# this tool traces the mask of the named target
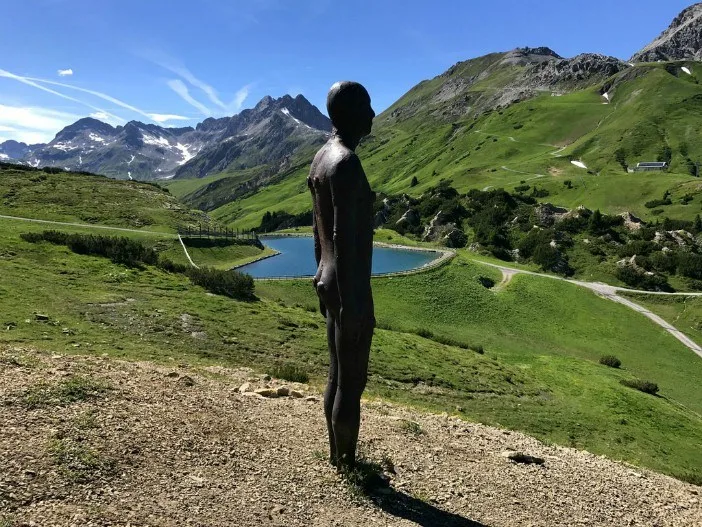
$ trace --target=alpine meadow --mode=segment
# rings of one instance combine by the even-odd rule
[[[229,103],[185,68],[171,61],[160,66],[182,80],[168,85],[186,101],[201,97],[208,111],[204,120],[138,111],[149,122],[118,120],[96,112],[109,102],[114,112],[139,109],[102,93],[98,110],[52,132],[54,139],[35,143],[0,127],[0,384],[0,527],[35,525],[383,525],[698,525],[702,514],[702,42],[702,3],[687,7],[660,36],[628,59],[587,52],[567,59],[548,47],[523,47],[460,61],[431,79],[421,81],[380,112],[355,151],[372,190],[373,242],[393,259],[419,250],[433,261],[371,276],[375,321],[362,408],[357,466],[338,474],[328,463],[323,401],[331,363],[325,309],[308,273],[294,270],[253,279],[249,268],[281,257],[270,236],[295,242],[319,232],[307,177],[315,154],[338,133],[326,111],[301,94],[267,95],[254,105]],[[95,91],[61,73],[60,83],[0,70],[0,80],[56,92],[64,103]],[[313,250],[289,257],[314,265]]]

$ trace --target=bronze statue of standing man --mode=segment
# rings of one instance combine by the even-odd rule
[[[344,81],[332,85],[327,98],[327,109],[334,128],[332,136],[316,155],[311,166],[308,184],[313,200],[313,223],[315,254],[318,269],[313,282],[320,301],[320,309],[327,321],[327,336],[330,355],[330,368],[324,403],[330,446],[330,461],[339,469],[353,468],[360,425],[360,399],[366,385],[369,354],[375,321],[370,279],[371,273],[373,228],[373,206],[375,198],[355,150],[361,139],[370,133],[374,113],[368,93],[359,83]]]

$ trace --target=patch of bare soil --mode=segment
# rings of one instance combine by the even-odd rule
[[[221,368],[195,369],[182,365],[176,368],[90,357],[51,356],[34,350],[0,347],[0,526],[321,526],[390,525],[455,526],[701,526],[700,489],[665,476],[619,464],[589,453],[547,445],[521,434],[473,424],[446,416],[430,415],[381,402],[364,404],[361,449],[364,457],[382,466],[390,487],[379,486],[364,494],[336,474],[326,461],[326,432],[320,398],[304,385],[288,384],[290,390],[277,390],[283,383],[243,370]]]

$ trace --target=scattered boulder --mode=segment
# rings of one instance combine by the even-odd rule
[[[189,376],[185,375],[186,376],[182,376],[178,381],[178,384],[187,387],[191,387],[195,385],[195,382],[193,378]]]
[[[429,225],[425,229],[425,231],[423,235],[422,240],[426,242],[431,241],[436,241],[440,236],[439,228],[443,225],[442,220],[442,211],[438,211],[434,218],[430,221]]]
[[[239,393],[243,393],[252,392],[251,387],[249,382],[246,382],[239,387],[238,390]]]
[[[628,230],[633,232],[641,229],[643,225],[643,221],[629,212],[624,212],[619,215],[624,219],[624,225]]]
[[[454,227],[449,230],[447,234],[444,235],[441,241],[444,246],[451,248],[462,248],[466,246],[468,238],[464,231],[458,228]]]
[[[299,391],[295,390],[291,390],[289,395],[294,398],[302,398],[303,396],[303,394]]]
[[[546,461],[542,458],[538,457],[523,453],[523,452],[509,450],[502,453],[501,455],[510,461],[517,463],[524,464],[530,464],[543,465]]]
[[[537,206],[534,210],[539,227],[552,227],[555,223],[564,219],[569,212],[568,209],[557,207],[549,203],[544,203]]]
[[[279,386],[276,391],[278,396],[285,397],[283,396],[288,396],[290,393],[290,388],[287,386]]]
[[[421,219],[416,211],[412,209],[408,209],[403,215],[396,223],[396,225],[406,225],[415,226],[419,225]]]
[[[39,313],[35,313],[34,317],[36,321],[46,322],[50,320],[50,318],[48,315]]]
[[[277,398],[278,394],[276,389],[268,388],[260,388],[262,389],[258,389],[254,390],[254,393],[266,398]]]

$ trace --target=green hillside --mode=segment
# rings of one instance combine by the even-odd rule
[[[702,470],[698,453],[702,445],[702,403],[697,388],[702,372],[702,361],[664,331],[635,312],[566,283],[521,275],[499,291],[485,289],[478,278],[500,279],[499,272],[472,261],[465,252],[445,268],[414,276],[373,280],[379,325],[373,344],[368,395],[458,415],[468,419],[525,431],[547,441],[574,446],[688,478]],[[129,268],[99,257],[78,255],[60,246],[22,241],[20,233],[42,230],[42,226],[14,220],[1,220],[0,253],[3,263],[3,280],[0,286],[0,318],[6,328],[0,334],[3,343],[58,353],[106,354],[131,359],[147,359],[167,363],[246,365],[263,372],[279,363],[292,363],[309,373],[317,387],[324,383],[327,354],[323,324],[308,280],[257,283],[257,302],[243,302],[211,294],[179,274],[167,273],[155,267]],[[646,379],[660,384],[660,398],[622,387],[620,379]],[[615,354],[624,362],[620,371],[597,364],[600,355]]]
[[[462,193],[472,188],[503,188],[511,190],[525,180],[549,192],[540,200],[571,208],[580,205],[610,213],[629,211],[646,220],[661,216],[691,220],[700,210],[700,180],[693,176],[695,163],[702,158],[702,146],[698,141],[702,119],[702,90],[697,81],[694,64],[686,62],[636,65],[607,79],[594,78],[590,87],[566,93],[562,86],[504,107],[475,112],[491,95],[507,89],[524,68],[498,65],[499,53],[464,63],[437,78],[419,84],[375,120],[373,134],[364,140],[358,151],[374,190],[385,193],[418,195],[445,177]],[[264,211],[282,210],[298,213],[310,208],[304,185],[305,166],[286,174],[284,179],[213,210],[213,215],[232,225],[248,228],[257,226]],[[657,173],[627,173],[623,166],[660,159],[671,161],[670,171]],[[460,78],[472,79],[482,71],[485,75],[456,100],[441,95]],[[672,194],[672,205],[650,209],[644,203],[661,198],[667,190]],[[571,165],[571,159],[585,162],[587,170]],[[681,67],[687,65],[693,72],[693,77],[682,72]],[[455,116],[457,105],[468,113]],[[606,92],[611,97],[609,105],[601,94]],[[466,96],[473,106],[463,107]],[[685,195],[690,195],[685,205],[680,202]],[[418,185],[410,186],[416,176]]]
[[[184,205],[157,185],[133,181],[115,180],[91,174],[67,172],[53,170],[49,172],[3,163],[0,167],[0,215],[13,216],[65,222],[71,222],[156,231],[173,232],[180,226],[201,224],[207,221],[205,214]]]

